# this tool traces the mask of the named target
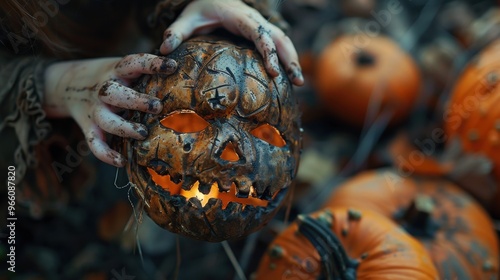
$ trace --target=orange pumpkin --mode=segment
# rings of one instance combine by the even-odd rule
[[[391,123],[396,123],[406,118],[411,110],[420,88],[421,77],[417,66],[412,57],[404,51],[390,38],[383,36],[371,37],[361,34],[346,34],[337,38],[324,49],[318,58],[315,70],[315,86],[319,96],[331,114],[350,124],[360,127],[364,124],[370,105],[376,109],[374,116],[387,111],[391,113]]]
[[[381,151],[381,155],[388,159],[388,164],[392,165],[399,172],[404,176],[415,175],[419,175],[441,177],[447,177],[455,168],[453,160],[448,160],[441,162],[437,153],[437,144],[445,142],[439,137],[429,137],[422,140],[418,137],[412,139],[419,144],[419,147],[412,143],[408,134],[403,131],[391,140],[386,150]],[[440,128],[438,132],[442,132],[443,133],[438,135],[444,135],[444,131]],[[421,149],[422,146],[426,150]]]
[[[437,279],[437,272],[423,246],[394,223],[385,217],[372,211],[338,207],[324,209],[309,215],[303,215],[283,232],[271,243],[258,268],[255,279],[319,279],[321,275],[327,279]]]
[[[493,225],[486,212],[467,194],[459,188],[446,180],[399,176],[394,170],[388,169],[380,171],[368,171],[357,176],[339,187],[324,206],[347,207],[356,207],[377,212],[398,221],[408,231],[420,239],[424,244],[439,271],[441,279],[498,279],[498,263],[499,259],[498,242]]]
[[[491,44],[472,60],[459,78],[450,97],[444,116],[444,128],[450,142],[455,138],[460,139],[463,149],[467,153],[485,156],[493,162],[493,174],[496,179],[496,190],[494,195],[490,196],[485,206],[496,218],[500,217],[500,177],[500,112],[498,108],[500,104],[500,90],[499,86],[500,68],[500,39]],[[473,195],[477,195],[472,189]]]
[[[177,71],[171,75],[146,75],[136,83],[136,90],[158,97],[163,102],[163,111],[156,115],[134,112],[131,118],[134,122],[144,123],[150,134],[143,140],[124,139],[123,146],[128,158],[127,172],[136,192],[145,205],[144,209],[151,219],[164,228],[188,237],[213,242],[240,238],[263,227],[277,212],[297,171],[301,143],[300,121],[296,96],[283,68],[278,77],[272,79],[266,72],[261,57],[247,41],[231,37],[203,36],[187,40],[168,56],[178,62]]]

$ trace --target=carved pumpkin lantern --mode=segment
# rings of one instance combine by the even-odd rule
[[[267,252],[261,260],[256,275],[255,280],[280,279],[301,279],[305,280],[326,279],[424,279],[433,280],[438,279],[438,274],[429,256],[421,244],[389,219],[380,214],[371,211],[340,207],[327,207],[320,211],[307,215],[300,215],[299,219],[282,232],[269,246]]]
[[[496,190],[486,198],[485,206],[495,218],[500,218],[500,174],[500,111],[498,107],[500,103],[500,58],[498,54],[500,50],[500,39],[491,44],[472,60],[458,79],[450,98],[444,116],[444,126],[449,145],[458,138],[465,153],[485,156],[493,162],[492,174],[496,179]],[[482,189],[479,185],[477,190],[471,190],[472,195],[482,198]]]
[[[162,112],[158,115],[135,112],[131,120],[145,124],[149,130],[149,135],[144,141],[124,140],[129,159],[127,167],[130,181],[135,185],[135,190],[145,203],[145,211],[157,224],[173,232],[196,239],[215,242],[238,238],[257,230],[273,217],[296,173],[300,150],[300,129],[298,107],[291,85],[283,70],[280,76],[274,79],[267,75],[260,55],[245,42],[236,42],[205,36],[186,41],[168,57],[177,61],[178,71],[168,76],[158,75],[146,76],[135,86],[138,90],[160,98],[164,107]]]
[[[383,36],[372,37],[362,34],[344,34],[334,40],[324,48],[317,60],[315,71],[315,85],[319,98],[330,113],[334,116],[349,124],[362,127],[369,111],[375,108],[373,118],[385,112],[390,112],[391,125],[403,120],[408,116],[412,109],[420,88],[421,76],[418,68],[412,57],[403,50],[390,38]]]
[[[336,189],[325,206],[330,207],[354,207],[376,212],[393,219],[403,226],[407,231],[421,241],[430,255],[440,274],[440,279],[497,279],[499,275],[499,262],[498,239],[495,232],[493,223],[483,208],[470,196],[458,187],[446,180],[436,178],[414,177],[403,177],[390,168],[381,170],[365,172],[351,179]]]

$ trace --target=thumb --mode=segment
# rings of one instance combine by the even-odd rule
[[[183,41],[191,36],[195,31],[198,32],[202,31],[205,29],[212,28],[219,24],[217,20],[212,18],[208,18],[203,16],[198,12],[191,12],[187,10],[183,13],[181,15],[169,28],[165,30],[163,38],[164,41],[160,47],[160,53],[165,55],[171,52],[177,48]]]

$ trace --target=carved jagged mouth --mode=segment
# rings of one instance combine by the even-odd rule
[[[179,195],[184,197],[188,200],[194,197],[198,199],[203,207],[208,203],[210,199],[218,199],[222,201],[222,209],[226,208],[230,202],[242,204],[244,207],[248,205],[264,207],[268,206],[269,202],[268,200],[262,199],[256,197],[256,192],[253,187],[250,187],[250,192],[248,197],[238,197],[237,195],[236,184],[233,182],[228,192],[220,191],[217,181],[210,186],[210,190],[205,194],[199,190],[199,181],[196,181],[186,189],[182,188],[183,183],[181,179],[179,182],[173,182],[170,175],[160,175],[151,168],[145,168],[147,169],[146,173],[150,175],[153,182],[158,186],[167,191],[172,195]],[[274,199],[274,195],[271,199]]]

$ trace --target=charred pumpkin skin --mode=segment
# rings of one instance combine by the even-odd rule
[[[497,188],[495,194],[489,197],[485,206],[495,218],[500,218],[500,176],[500,112],[498,108],[500,104],[500,59],[498,55],[500,48],[500,39],[492,43],[471,61],[458,80],[450,97],[444,116],[444,128],[449,141],[456,137],[460,139],[465,152],[483,155],[489,158],[493,163],[493,174],[496,179]],[[472,195],[480,196],[480,194],[472,193]]]
[[[267,75],[260,54],[244,42],[205,36],[186,41],[169,56],[178,63],[177,72],[168,76],[158,75],[146,76],[136,85],[136,90],[158,97],[163,103],[163,111],[157,115],[135,112],[131,120],[146,125],[149,131],[148,137],[142,141],[125,139],[125,149],[129,160],[127,166],[129,178],[140,198],[144,200],[146,213],[159,225],[173,232],[196,239],[214,242],[239,238],[259,229],[273,217],[296,173],[299,157],[301,139],[298,106],[290,83],[282,68],[279,77],[272,79]],[[204,119],[208,125],[198,131],[180,132],[164,125],[166,116],[189,111]],[[207,198],[203,206],[197,197],[186,198],[178,192],[159,185],[159,176],[169,176],[170,180],[184,190],[189,190],[195,183],[201,193],[208,194],[216,183],[226,202],[216,198]],[[257,128],[264,125],[271,125],[283,140],[285,145],[273,145],[273,140],[265,141],[251,133]],[[240,200],[248,196],[267,201],[267,206],[244,205]],[[229,144],[237,155],[232,159],[224,158],[223,153]],[[236,191],[234,202],[228,202],[226,193],[235,185]]]
[[[407,210],[418,195],[425,195],[432,199],[434,207],[430,216],[432,224],[427,226],[438,226],[433,228],[405,226],[413,234],[417,231],[416,236],[425,246],[437,268],[441,279],[497,279],[499,255],[498,248],[498,240],[492,223],[487,214],[479,204],[471,197],[455,185],[444,180],[406,177],[402,177],[392,170],[371,171],[365,172],[348,181],[335,190],[325,206],[346,207],[354,207],[374,211],[394,219],[400,218],[402,213]],[[404,219],[398,222],[405,223]]]
[[[375,108],[379,108],[376,115],[384,111],[392,111],[391,124],[395,124],[406,118],[409,114],[417,97],[420,87],[421,77],[417,66],[412,57],[403,51],[393,40],[385,36],[369,37],[360,33],[340,36],[324,49],[318,58],[315,73],[315,84],[319,97],[324,103],[330,113],[349,124],[359,127],[363,126],[370,103],[374,104]]]
[[[330,228],[334,235],[338,237],[349,258],[358,263],[355,273],[355,278],[349,277],[344,279],[426,279],[433,280],[438,279],[438,274],[428,254],[420,243],[387,218],[377,213],[371,211],[340,207],[330,207],[308,215],[314,218],[328,221]],[[261,260],[256,275],[256,280],[277,279],[319,279],[323,269],[320,260],[320,256],[310,240],[300,233],[297,221],[295,221],[269,245],[267,252]]]

